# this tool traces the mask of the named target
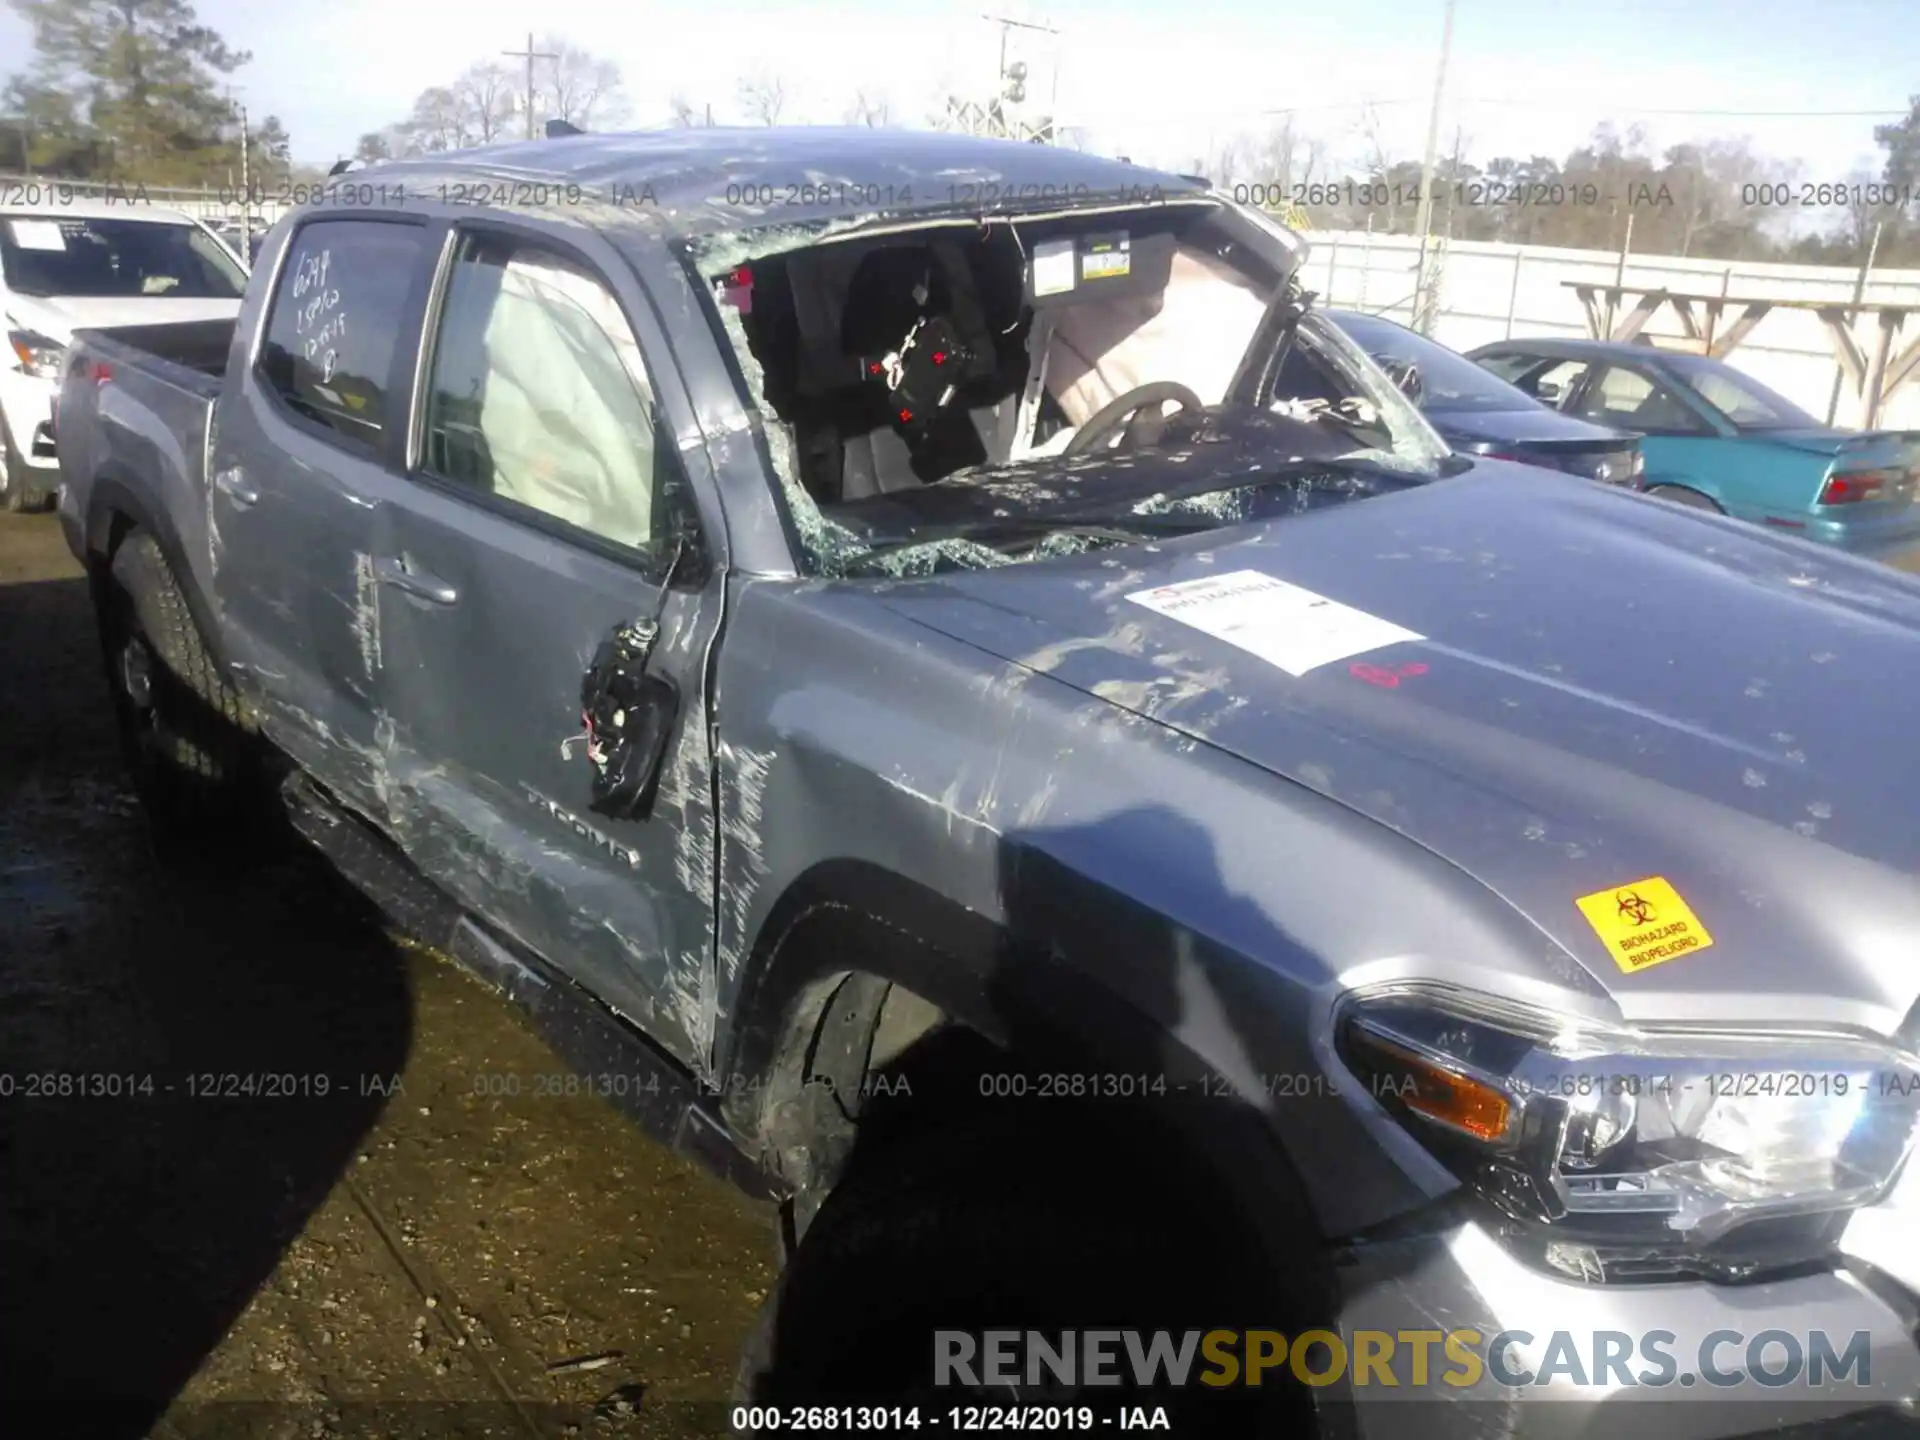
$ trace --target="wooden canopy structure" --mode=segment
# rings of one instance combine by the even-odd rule
[[[1864,428],[1874,428],[1887,399],[1920,373],[1920,336],[1899,347],[1900,334],[1909,315],[1920,313],[1920,301],[1865,301],[1741,296],[1567,280],[1583,304],[1591,337],[1621,342],[1633,340],[1662,308],[1670,306],[1685,335],[1684,346],[1696,353],[1723,360],[1742,343],[1767,314],[1774,309],[1809,311],[1820,317],[1837,363],[1854,393],[1865,398]],[[1875,322],[1877,330],[1870,355],[1863,351],[1855,334],[1854,322],[1864,316]],[[1730,310],[1738,312],[1729,324],[1721,325]]]

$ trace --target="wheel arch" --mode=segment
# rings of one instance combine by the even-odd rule
[[[90,582],[95,588],[103,584],[114,554],[129,533],[136,529],[152,535],[174,577],[202,642],[224,676],[227,661],[210,603],[193,582],[194,575],[180,532],[163,508],[150,505],[135,481],[111,466],[96,475],[88,490],[88,507],[83,523],[84,549]]]
[[[1649,477],[1642,485],[1642,492],[1654,498],[1662,498],[1660,491],[1681,491],[1705,501],[1709,507],[1717,513],[1729,514],[1725,503],[1711,486],[1690,476],[1661,477]]]
[[[1238,1223],[1275,1272],[1308,1279],[1314,1313],[1331,1316],[1336,1293],[1327,1238],[1314,1215],[1296,1158],[1257,1108],[1228,1096],[1222,1077],[1184,1042],[1085,971],[1066,967],[1030,938],[912,879],[867,861],[837,860],[819,864],[796,880],[775,904],[745,967],[726,1055],[722,1057],[726,1119],[792,1188],[802,1218],[832,1189],[861,1135],[841,1096],[932,1037],[963,1031],[1004,1055],[1009,1069],[1052,1066],[1124,1074],[1152,1073],[1186,1077],[1178,1099],[1143,1101],[1139,1113],[1155,1109],[1156,1122],[1137,1148],[1114,1148],[1111,1181],[1119,1187],[1159,1142],[1179,1148],[1178,1162],[1198,1168],[1226,1208],[1221,1223]],[[1063,1124],[1074,1107],[1058,1107]]]

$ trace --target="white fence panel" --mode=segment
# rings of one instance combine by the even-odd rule
[[[1665,288],[1686,293],[1749,298],[1851,300],[1858,272],[1851,268],[1721,261],[1665,256],[1627,257],[1623,271],[1618,253],[1483,242],[1449,242],[1441,248],[1434,339],[1461,351],[1512,336],[1586,336],[1585,313],[1569,281]],[[1314,231],[1305,282],[1328,305],[1382,313],[1410,323],[1419,244],[1416,236]],[[1775,308],[1728,357],[1728,361],[1824,420],[1839,370],[1823,325],[1813,312]],[[1863,300],[1920,304],[1920,270],[1871,271]],[[1920,385],[1911,382],[1882,407],[1881,427],[1920,429]],[[1864,399],[1843,383],[1834,421],[1856,427],[1864,416]],[[1677,317],[1667,307],[1642,332],[1659,342],[1684,339]],[[1855,340],[1869,357],[1877,337],[1877,321],[1870,317],[1855,324]],[[1920,314],[1899,333],[1901,347],[1920,339]],[[1739,307],[1729,306],[1719,322],[1722,331],[1738,317]]]

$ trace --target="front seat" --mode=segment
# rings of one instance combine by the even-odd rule
[[[842,499],[854,500],[916,487],[923,483],[914,471],[912,455],[905,441],[891,426],[883,425],[863,434],[844,435],[841,440],[842,458]]]
[[[848,357],[881,355],[897,347],[917,319],[944,318],[976,356],[963,381],[978,381],[993,373],[994,338],[987,328],[971,270],[963,254],[948,241],[928,244],[886,246],[864,255],[849,282],[839,330],[841,348]],[[849,500],[916,487],[982,460],[1001,458],[1008,452],[1000,440],[1003,404],[941,413],[918,458],[904,436],[886,419],[864,433],[842,433],[841,496]],[[926,286],[916,299],[915,285]]]

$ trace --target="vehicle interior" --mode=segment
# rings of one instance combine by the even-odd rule
[[[45,297],[125,298],[164,295],[180,298],[238,298],[244,289],[245,273],[205,232],[185,223],[120,219],[16,217],[0,228],[0,263],[10,287],[20,294]]]
[[[1228,395],[1280,280],[1268,261],[1218,232],[1203,208],[1166,206],[1121,214],[940,228],[813,246],[741,265],[713,281],[718,302],[735,310],[763,378],[763,404],[791,429],[802,484],[821,506],[916,490],[973,469],[1053,457],[1165,446],[1190,436]],[[1302,352],[1290,353],[1273,394],[1338,407],[1354,389]]]

